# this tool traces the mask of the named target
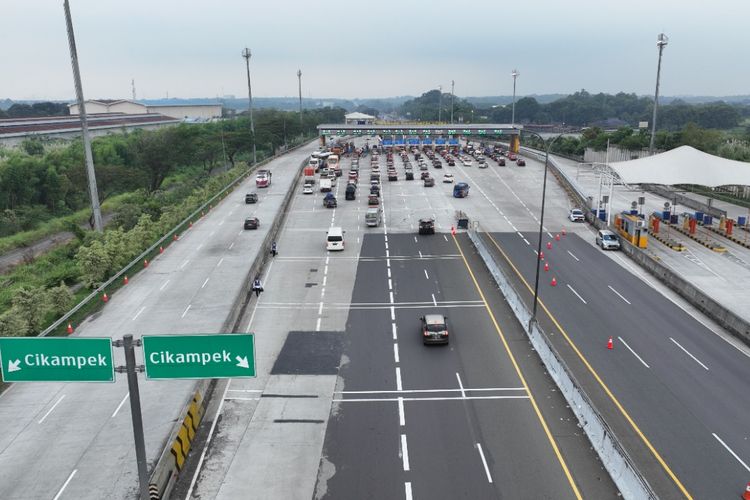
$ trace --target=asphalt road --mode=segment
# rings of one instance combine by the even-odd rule
[[[126,380],[119,375],[115,384],[55,383],[16,384],[0,396],[0,420],[3,424],[0,440],[0,499],[132,498],[137,490],[136,466]],[[287,188],[296,177],[300,163],[316,147],[311,145],[272,162],[274,181],[269,189],[260,190],[260,204],[245,206],[244,199],[245,190],[255,190],[253,177],[245,182],[173,244],[144,271],[131,278],[129,285],[116,293],[104,309],[76,328],[76,336],[121,338],[124,333],[132,333],[137,338],[146,333],[165,334],[219,332],[274,215],[278,211]],[[147,381],[141,377],[140,388],[148,462],[152,465],[160,454],[179,412],[191,394],[194,381]],[[261,219],[260,231],[242,231],[242,221],[251,212]],[[116,363],[123,364],[122,350],[115,349]],[[142,362],[141,352],[136,353],[137,361]]]
[[[550,265],[550,272],[542,271],[540,298],[661,456],[688,493],[695,498],[735,498],[750,476],[748,465],[750,428],[747,424],[750,411],[747,389],[750,367],[746,354],[718,337],[701,323],[644,282],[613,263],[600,250],[573,234],[553,242],[553,249],[545,249],[545,259]],[[491,235],[530,284],[534,282],[535,251],[515,234],[497,233]],[[645,459],[647,477],[655,484],[668,489],[661,491],[667,496],[684,496],[667,476],[666,469]],[[642,440],[633,437],[627,423],[614,431],[633,447],[636,456],[642,455]],[[597,402],[606,413],[610,412],[611,401],[602,396]],[[562,346],[566,342],[558,335],[551,338]],[[614,344],[613,351],[606,348],[610,335]],[[524,234],[535,245],[536,235]],[[505,260],[495,246],[496,259]],[[557,279],[557,287],[550,286],[552,276]],[[609,423],[618,422],[616,414]]]

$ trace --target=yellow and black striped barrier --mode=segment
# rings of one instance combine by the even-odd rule
[[[180,471],[183,467],[203,415],[203,407],[201,404],[201,394],[196,392],[190,405],[181,427],[171,447],[171,453],[174,457],[177,471]]]

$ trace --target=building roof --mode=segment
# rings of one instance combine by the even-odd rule
[[[730,185],[750,185],[750,163],[739,161],[731,160],[705,153],[689,146],[682,146],[663,153],[628,161],[610,163],[609,166],[618,174],[622,181],[628,184],[653,184],[672,185],[691,184],[712,187]]]
[[[39,117],[31,119],[0,119],[0,138],[15,137],[28,135],[51,134],[62,133],[81,129],[80,119],[78,115],[61,117]],[[98,129],[114,128],[128,126],[180,123],[181,120],[155,113],[148,114],[132,115],[117,113],[95,114],[87,118],[89,128],[93,130]]]
[[[347,119],[357,119],[362,120],[369,119],[374,120],[376,117],[366,114],[358,112],[354,112],[345,115],[346,120]]]
[[[126,99],[87,99],[84,103],[97,103],[107,105],[122,103],[130,103],[146,107],[196,107],[217,106],[221,106],[221,103],[179,103],[157,104],[152,103],[148,104]],[[76,101],[67,105],[69,108],[78,104]]]

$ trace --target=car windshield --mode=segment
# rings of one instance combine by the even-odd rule
[[[341,236],[328,236],[328,241],[331,242],[338,242],[343,241],[343,237]]]
[[[604,234],[602,237],[603,240],[612,241],[616,240],[615,236],[610,234]]]
[[[445,325],[443,324],[430,324],[426,325],[426,330],[430,332],[440,332],[445,331]]]

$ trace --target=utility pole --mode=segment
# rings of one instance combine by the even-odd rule
[[[668,43],[668,38],[663,32],[657,36],[657,44],[659,53],[658,60],[655,94],[652,121],[652,130],[649,149],[649,154],[654,155],[654,149],[656,126],[658,102],[660,78],[660,72],[663,49]]]
[[[251,85],[249,66],[249,61],[251,56],[251,52],[249,48],[245,48],[242,53],[242,57],[246,59],[247,79],[249,98],[250,127],[253,140],[253,164],[257,163],[256,141],[253,117],[253,105]]]
[[[303,126],[302,103],[302,99],[301,78],[302,74],[301,69],[298,69],[297,75],[298,77],[299,99],[299,107],[300,121],[300,125],[301,135],[304,135]]]
[[[442,119],[441,120],[442,112],[442,85],[439,85],[439,113],[438,122],[440,123]]]
[[[95,173],[86,113],[75,42],[71,16],[68,0],[64,0],[64,8],[66,20],[70,54],[75,86],[80,122],[81,122],[86,166],[94,223],[94,229],[98,232],[103,232],[103,227],[102,218]]]
[[[133,101],[137,100],[136,99],[136,90],[134,80],[135,79],[131,79],[132,98]]]
[[[453,79],[451,82],[451,114],[450,123],[453,124],[454,122],[454,87],[455,83]]]
[[[512,118],[511,123],[512,127],[514,126],[515,122],[515,111],[516,89],[516,81],[517,77],[521,74],[515,68],[512,72],[513,82],[513,89],[512,112]]]

